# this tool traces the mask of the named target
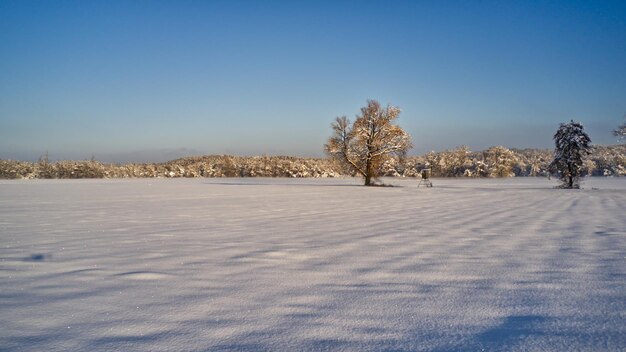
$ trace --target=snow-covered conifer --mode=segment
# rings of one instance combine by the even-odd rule
[[[583,169],[583,157],[590,154],[590,144],[591,140],[584,130],[582,124],[572,121],[569,123],[562,123],[554,136],[555,148],[554,159],[550,165],[550,172],[557,174],[562,182],[561,188],[580,188],[580,179]]]

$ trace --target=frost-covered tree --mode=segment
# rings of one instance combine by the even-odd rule
[[[458,177],[463,176],[471,172],[472,161],[470,158],[471,152],[467,146],[461,146],[454,149],[436,153],[432,152],[429,156],[429,164],[431,168],[432,175],[443,177]]]
[[[620,138],[626,138],[626,123],[625,123],[621,125],[615,130],[613,132],[614,135]],[[626,115],[625,118],[626,120]]]
[[[501,146],[493,146],[484,152],[484,158],[489,170],[489,177],[510,177],[515,176],[513,168],[517,161],[517,157],[512,151],[505,147]]]
[[[442,171],[440,167],[441,157],[440,158],[440,153],[436,153],[435,151],[431,151],[425,155],[424,160],[424,167],[427,168],[431,169],[431,176],[435,176],[437,177],[442,176]]]
[[[580,188],[580,176],[582,175],[584,159],[582,158],[590,153],[590,145],[591,140],[584,130],[582,124],[572,121],[569,123],[561,123],[553,138],[555,142],[555,147],[554,158],[550,166],[550,172],[557,174],[562,182],[561,188]]]
[[[392,123],[400,115],[400,109],[389,105],[384,108],[376,100],[367,100],[367,106],[361,108],[361,113],[352,124],[345,116],[337,118],[331,125],[333,133],[324,147],[326,152],[330,157],[338,160],[354,172],[364,177],[365,186],[371,185],[373,179],[377,177],[384,162],[395,155],[402,155],[412,146],[410,136],[400,127]]]
[[[45,154],[40,157],[37,163],[38,174],[38,178],[48,179],[51,178],[55,178],[55,170],[54,166],[49,160],[48,152],[45,153]]]

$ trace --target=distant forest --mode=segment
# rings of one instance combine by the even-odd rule
[[[119,164],[103,163],[96,160],[50,162],[45,156],[36,162],[28,162],[9,160],[0,160],[0,179],[34,179],[119,178],[146,178],[161,177],[165,178],[188,177],[328,177],[356,176],[331,159],[321,158],[303,158],[280,156],[267,156],[245,157],[222,155],[213,155],[177,159],[162,163],[141,163]],[[510,149],[500,146],[496,146],[483,151],[475,152],[463,147],[437,152],[431,152],[421,156],[392,157],[380,166],[379,175],[391,177],[419,177],[421,169],[430,168],[433,177],[502,177],[525,176],[548,176],[548,166],[553,158],[553,151],[538,149]],[[591,155],[585,159],[584,170],[586,175],[599,176],[626,176],[626,144],[607,146],[593,146]]]

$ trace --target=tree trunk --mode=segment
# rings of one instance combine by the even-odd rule
[[[373,175],[372,168],[372,163],[370,159],[369,158],[366,162],[365,173],[365,186],[369,186],[371,183],[372,173]]]
[[[572,166],[570,165],[568,165],[569,173],[569,180],[568,184],[569,186],[568,188],[572,189],[573,187],[573,183]]]

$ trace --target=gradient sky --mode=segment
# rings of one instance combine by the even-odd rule
[[[413,136],[415,154],[467,145],[475,151],[494,145],[552,148],[551,138],[559,123],[573,119],[582,122],[596,145],[617,143],[609,132],[621,124],[626,113],[626,1],[149,1],[0,1],[0,158],[32,160],[48,151],[51,159],[79,159],[92,157],[105,161],[162,160],[182,154],[211,154],[323,156],[322,146],[330,133],[329,125],[337,115],[355,116],[369,98],[401,107],[399,123]]]

